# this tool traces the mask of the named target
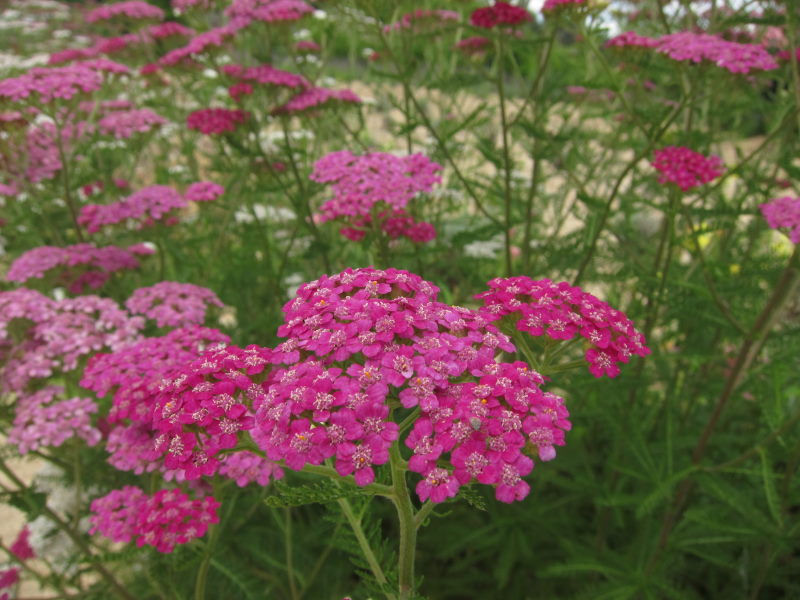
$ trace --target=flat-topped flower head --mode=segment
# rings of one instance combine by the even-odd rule
[[[156,321],[157,327],[183,327],[188,325],[201,324],[205,322],[207,307],[216,306],[220,308],[224,306],[214,292],[206,288],[187,283],[182,283],[167,281],[162,281],[153,286],[136,289],[124,305],[134,314],[139,314]]]
[[[313,111],[335,105],[362,104],[361,98],[350,89],[335,90],[321,87],[310,87],[297,94],[284,104],[273,109],[272,113],[276,115],[288,115],[304,113],[308,111]]]
[[[170,377],[162,379],[153,414],[153,426],[158,432],[154,448],[157,455],[164,457],[165,468],[182,471],[185,478],[190,480],[215,474],[224,460],[224,455],[219,452],[235,448],[241,435],[254,428],[254,417],[253,397],[260,398],[259,383],[269,376],[274,354],[270,349],[251,345],[244,349],[233,346],[213,347]]]
[[[524,276],[508,278],[497,278],[488,282],[489,290],[475,296],[485,304],[480,310],[481,314],[490,321],[499,321],[506,316],[516,329],[534,336],[546,336],[554,340],[566,341],[579,336],[584,338],[588,345],[585,355],[591,373],[597,377],[603,376],[616,377],[620,372],[619,363],[628,363],[632,355],[644,356],[650,353],[642,334],[636,330],[631,320],[622,312],[613,308],[593,295],[565,282],[555,283],[548,279],[534,280]]]
[[[139,20],[149,19],[160,20],[164,19],[164,14],[163,10],[147,2],[139,0],[129,0],[112,4],[106,4],[92,10],[86,14],[85,19],[88,23],[92,23],[123,17],[128,19]]]
[[[413,33],[429,33],[445,27],[459,22],[461,18],[460,14],[456,11],[437,9],[418,9],[413,12],[405,14],[397,21],[384,27],[384,32],[389,33],[395,31],[405,31]]]
[[[707,157],[688,148],[682,147],[669,146],[655,151],[652,166],[661,173],[658,180],[662,184],[672,183],[678,186],[684,192],[709,182],[715,179],[725,172],[720,158],[713,155]]]
[[[0,346],[3,362],[0,372],[0,388],[15,391],[23,391],[33,381],[76,369],[80,360],[104,349],[115,350],[138,339],[144,321],[139,317],[131,317],[112,300],[95,296],[82,296],[55,301],[35,291],[22,288],[7,292],[0,292]],[[9,329],[16,331],[11,337]]]
[[[551,13],[571,7],[578,6],[583,6],[586,4],[586,0],[546,0],[542,7],[542,12],[546,14]]]
[[[127,269],[137,269],[140,265],[137,256],[152,254],[152,250],[142,245],[135,245],[125,249],[116,246],[96,247],[92,244],[84,243],[65,247],[46,246],[35,248],[24,253],[13,262],[9,268],[6,277],[8,281],[23,283],[33,279],[41,279],[59,269],[53,285],[66,287],[70,293],[81,294],[86,288],[97,289],[103,286],[114,272]]]
[[[605,43],[605,47],[620,48],[630,47],[635,48],[656,48],[659,44],[659,40],[655,38],[640,35],[632,31],[628,31],[611,38]]]
[[[206,202],[213,201],[220,197],[225,192],[225,188],[221,185],[214,182],[206,181],[191,183],[184,193],[184,198],[189,201],[194,202]]]
[[[162,125],[166,124],[166,119],[148,108],[114,111],[101,118],[97,125],[102,134],[112,136],[118,139],[128,139],[137,134],[147,133]]]
[[[470,17],[470,22],[473,26],[489,29],[501,26],[514,26],[523,24],[532,20],[532,16],[526,9],[501,1],[495,1],[493,5],[486,7],[479,8],[474,10]]]
[[[320,207],[323,220],[356,217],[371,217],[375,206],[389,208],[392,212],[405,209],[409,202],[419,193],[429,192],[442,179],[438,174],[442,167],[421,154],[402,156],[377,152],[359,155],[344,150],[329,154],[316,162],[310,178],[320,183],[330,184],[334,196]]]
[[[252,85],[256,84],[292,88],[306,88],[311,87],[310,82],[302,76],[291,72],[275,68],[268,64],[246,67],[239,65],[226,65],[222,67],[222,72],[226,75],[232,78]]]
[[[52,103],[58,101],[68,101],[74,98],[92,93],[100,89],[103,83],[103,78],[99,70],[84,64],[76,64],[62,67],[36,67],[19,76],[0,80],[0,99],[5,99],[14,102],[27,102],[40,105]]]
[[[210,182],[199,182],[189,186],[184,194],[169,186],[155,185],[143,188],[115,203],[104,205],[92,204],[84,206],[81,210],[77,222],[86,227],[89,233],[95,233],[107,226],[124,223],[140,228],[154,225],[157,222],[163,222],[169,225],[177,222],[177,213],[188,206],[190,201],[208,201],[216,199],[225,189]]]
[[[708,61],[732,73],[741,73],[746,74],[752,71],[763,71],[777,69],[778,65],[772,56],[761,44],[746,44],[729,41],[712,34],[684,31],[661,36],[658,40],[657,51],[677,61],[690,61],[696,63]]]
[[[188,41],[186,45],[172,50],[160,58],[156,64],[160,67],[175,66],[185,62],[200,54],[208,52],[215,48],[219,48],[235,35],[237,30],[229,24],[227,24],[196,35]]]
[[[161,490],[150,496],[138,487],[127,486],[92,501],[89,520],[92,525],[90,533],[100,533],[116,542],[129,542],[135,539],[137,546],[149,545],[164,553],[171,553],[177,544],[183,544],[204,536],[210,525],[219,521],[217,510],[220,504],[211,496],[193,500],[183,491],[176,489]]]
[[[786,229],[790,239],[795,244],[800,244],[800,198],[787,196],[775,199],[760,205],[761,212],[770,227],[774,229]]]
[[[195,111],[189,114],[187,118],[187,125],[189,129],[195,130],[207,135],[216,135],[234,132],[238,126],[246,122],[250,115],[248,112],[236,109],[210,108]]]
[[[55,448],[60,446],[69,439],[75,437],[81,438],[90,446],[97,444],[101,437],[100,431],[91,424],[91,415],[98,411],[98,407],[91,399],[75,397],[64,400],[65,390],[60,386],[49,386],[29,395],[22,395],[17,398],[14,422],[7,439],[8,443],[15,445],[21,454],[47,447]]]
[[[455,48],[467,56],[478,55],[486,53],[492,46],[492,41],[488,38],[481,36],[471,36],[466,38],[465,38],[456,43]]]
[[[239,29],[246,27],[255,22],[260,22],[273,25],[289,24],[299,20],[314,12],[313,7],[301,0],[233,0],[225,10],[225,14],[233,26]]]

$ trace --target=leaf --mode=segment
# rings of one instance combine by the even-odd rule
[[[649,514],[666,498],[671,495],[673,487],[692,473],[697,470],[695,466],[691,466],[673,474],[659,483],[655,490],[642,499],[636,511],[636,518],[640,519]]]
[[[770,513],[779,528],[783,528],[783,521],[777,492],[774,481],[775,475],[768,457],[767,450],[763,448],[759,448],[758,452],[761,460],[761,473],[765,496]]]
[[[264,499],[264,503],[271,508],[295,507],[310,504],[326,504],[341,498],[357,496],[364,493],[356,486],[341,485],[333,481],[325,480],[316,483],[303,485],[288,485],[281,481],[276,481],[273,485],[274,494]]]

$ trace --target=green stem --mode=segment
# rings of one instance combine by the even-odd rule
[[[414,517],[414,523],[417,530],[423,525],[425,521],[435,508],[436,504],[430,501],[426,501]]]
[[[387,585],[388,581],[368,541],[361,525],[361,521],[355,514],[350,504],[346,498],[339,498],[337,501],[356,538],[360,548],[376,580],[382,587]],[[389,597],[395,600],[394,594]]]
[[[284,511],[284,519],[285,523],[284,530],[284,542],[286,557],[287,574],[290,590],[292,600],[299,600],[300,597],[296,583],[294,573],[292,539],[292,530],[291,509],[285,506]]]
[[[80,550],[92,566],[98,573],[111,587],[114,591],[115,595],[124,600],[137,600],[134,596],[124,588],[120,582],[95,558],[88,544],[63,520],[45,504],[40,509],[56,526],[66,534]],[[18,492],[24,492],[26,489],[24,482],[18,478],[16,474],[10,469],[2,459],[0,459],[0,470],[19,488]]]
[[[395,443],[390,447],[390,459],[392,479],[394,491],[393,501],[397,510],[400,533],[399,558],[398,568],[399,572],[399,600],[409,600],[414,597],[414,566],[417,528],[415,520],[414,509],[409,494],[406,478],[406,466],[400,454],[399,444]]]
[[[506,112],[504,81],[505,76],[504,69],[504,36],[500,36],[498,44],[498,62],[497,87],[500,111],[504,174],[504,210],[505,226],[504,230],[505,248],[505,260],[506,276],[512,276],[511,237],[511,161],[508,137],[508,124]]]
[[[692,454],[692,465],[699,465],[705,454],[711,437],[725,408],[763,346],[763,342],[782,313],[787,300],[792,297],[800,281],[800,246],[796,246],[787,266],[767,303],[748,332],[743,341],[731,372],[701,435],[696,444]],[[692,488],[693,480],[687,477],[681,482],[671,506],[665,515],[656,548],[645,568],[645,575],[651,575],[682,512]]]

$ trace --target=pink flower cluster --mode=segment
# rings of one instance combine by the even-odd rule
[[[451,10],[433,9],[418,9],[413,12],[405,14],[397,21],[384,27],[384,32],[388,33],[401,30],[412,31],[416,33],[423,33],[432,31],[460,21],[461,17],[459,13]]]
[[[153,413],[160,390],[162,379],[175,376],[184,366],[197,358],[210,346],[229,343],[229,338],[217,330],[199,327],[189,327],[174,330],[162,337],[146,338],[123,347],[110,354],[97,354],[89,360],[80,383],[85,388],[93,391],[101,398],[113,392],[108,420],[114,427],[110,433],[106,448],[110,455],[109,462],[118,469],[137,473],[148,472],[162,467],[153,448],[157,432],[153,427]]]
[[[534,280],[524,276],[508,278],[495,278],[488,283],[489,290],[475,296],[485,303],[480,312],[487,320],[513,323],[516,329],[533,336],[547,336],[552,339],[561,341],[570,340],[578,336],[582,337],[590,344],[585,354],[591,373],[596,377],[607,375],[613,378],[620,374],[619,363],[628,363],[632,355],[645,356],[650,353],[643,335],[637,331],[627,316],[591,294],[565,282],[555,283],[548,279]]]
[[[117,139],[127,139],[138,133],[146,133],[156,127],[167,123],[166,119],[149,109],[139,109],[116,111],[112,112],[101,118],[98,124],[100,132],[104,135],[108,135],[113,136]]]
[[[225,15],[229,17],[231,24],[238,29],[246,27],[255,21],[273,24],[290,23],[296,21],[313,12],[313,8],[301,0],[233,0],[225,10]]]
[[[56,285],[65,285],[70,293],[79,294],[87,287],[94,289],[102,287],[114,272],[125,269],[135,269],[140,266],[136,256],[153,254],[153,250],[141,244],[134,245],[124,249],[116,246],[96,247],[92,244],[84,243],[65,247],[46,246],[35,248],[24,253],[11,264],[6,275],[7,280],[21,283],[34,278],[42,278],[50,271],[57,268],[63,269],[58,275]]]
[[[17,401],[13,426],[8,435],[8,443],[16,445],[21,455],[45,447],[58,447],[71,437],[80,437],[91,447],[100,441],[101,435],[99,430],[92,426],[90,416],[98,410],[97,405],[90,399],[77,397],[64,400],[54,400],[64,394],[64,388],[59,386],[49,386],[32,394],[20,396]]]
[[[272,112],[277,115],[284,114],[295,114],[315,109],[320,109],[330,105],[343,104],[360,104],[362,101],[360,97],[349,89],[335,90],[327,88],[317,87],[311,87],[304,90],[292,98],[284,104],[275,108]]]
[[[226,191],[222,185],[208,181],[202,181],[190,184],[184,193],[184,197],[187,201],[196,202],[207,202],[216,200]]]
[[[63,67],[36,67],[19,76],[0,80],[0,99],[6,99],[14,102],[29,101],[39,104],[46,104],[59,100],[70,100],[80,94],[88,94],[101,88],[103,81],[101,74],[95,69],[83,64],[77,64]]]
[[[532,17],[528,11],[520,7],[515,6],[503,1],[496,0],[492,6],[485,7],[474,10],[470,18],[471,24],[477,27],[489,29],[501,26],[516,26],[531,21]]]
[[[222,308],[223,304],[212,290],[191,284],[166,281],[162,281],[153,286],[136,289],[124,304],[131,313],[143,315],[149,319],[155,320],[158,327],[183,327],[189,325],[202,324],[205,320],[207,306],[213,305]]]
[[[630,47],[653,48],[657,47],[659,43],[658,39],[643,36],[631,31],[629,31],[618,35],[608,40],[605,45],[607,47]]]
[[[674,60],[683,61],[688,60],[697,63],[707,60],[733,73],[748,73],[752,70],[768,70],[777,69],[778,65],[764,47],[758,44],[745,44],[727,41],[715,35],[689,32],[679,32],[662,36],[659,40],[658,51],[665,54]]]
[[[228,76],[235,79],[252,84],[270,85],[275,86],[293,88],[306,88],[312,85],[303,77],[297,74],[275,68],[267,64],[250,67],[246,67],[239,65],[226,65],[222,67],[222,71]]]
[[[770,70],[777,69],[778,65],[770,54],[762,45],[733,42],[712,34],[684,31],[665,35],[658,38],[649,38],[628,31],[609,40],[606,45],[612,47],[633,47],[652,48],[676,61],[690,61],[696,63],[708,61],[732,73],[748,73],[754,70]]]
[[[434,226],[428,222],[418,221],[404,211],[400,210],[391,212],[385,210],[377,215],[380,230],[392,240],[404,237],[415,243],[427,243],[436,238],[436,231]],[[347,219],[348,225],[339,230],[344,237],[353,241],[359,241],[363,239],[371,226],[372,216],[364,216]]]
[[[471,55],[483,53],[489,49],[492,43],[490,39],[482,36],[473,36],[462,39],[454,47],[467,55]]]
[[[219,469],[219,474],[232,480],[240,487],[244,487],[254,482],[263,487],[269,484],[270,480],[283,478],[283,471],[277,464],[249,451],[240,451],[228,455]]]
[[[168,225],[176,222],[175,212],[186,207],[190,201],[213,200],[221,194],[224,188],[210,182],[201,182],[188,187],[186,194],[182,195],[172,187],[161,185],[155,185],[144,188],[118,202],[106,205],[91,204],[82,207],[78,220],[79,224],[86,226],[89,233],[97,233],[102,227],[129,221],[137,222],[140,227],[150,226],[162,220]]]
[[[108,4],[97,7],[86,14],[85,18],[87,22],[92,23],[99,21],[108,20],[118,17],[125,17],[131,19],[150,19],[161,20],[165,17],[163,10],[147,2],[139,0],[129,0],[112,4]]]
[[[539,389],[543,379],[522,363],[496,363],[497,352],[514,352],[513,344],[477,312],[436,302],[437,288],[415,275],[400,270],[357,269],[348,271],[301,286],[295,299],[285,306],[285,321],[277,333],[287,339],[274,351],[260,347],[214,349],[165,382],[154,421],[161,432],[156,447],[166,455],[166,467],[184,470],[187,480],[226,468],[219,463],[220,451],[235,447],[239,433],[246,430],[270,460],[282,460],[291,470],[332,459],[339,475],[353,475],[358,485],[367,485],[375,479],[374,467],[388,463],[390,448],[400,433],[387,400],[398,397],[404,411],[418,407],[421,413],[405,442],[414,452],[408,468],[423,475],[416,489],[421,499],[440,502],[456,494],[460,486],[475,481],[494,486],[497,499],[507,502],[524,498],[530,487],[521,479],[531,471],[534,461],[526,454],[535,453],[544,461],[553,458],[569,424],[562,399]]]
[[[658,180],[660,184],[674,183],[684,192],[713,180],[724,173],[724,169],[721,159],[714,155],[707,157],[688,148],[670,146],[655,151],[652,166],[661,173]]]
[[[177,544],[183,544],[205,535],[210,525],[219,522],[217,511],[219,503],[211,496],[193,500],[185,493],[177,489],[164,489],[149,497],[142,489],[132,486],[126,486],[92,501],[91,508],[92,514],[89,519],[92,524],[90,533],[100,533],[116,542],[129,542],[135,538],[137,546],[149,545],[164,553],[171,553]]]
[[[760,209],[769,226],[774,229],[786,228],[791,241],[795,244],[800,244],[800,198],[787,196],[775,199],[769,202],[760,205]]]
[[[320,209],[323,221],[339,218],[372,217],[374,207],[383,209],[387,207],[394,211],[403,210],[417,194],[431,191],[433,185],[442,182],[438,174],[442,167],[421,154],[398,156],[386,153],[370,153],[362,155],[354,155],[348,150],[331,153],[318,160],[310,177],[313,181],[332,185],[333,198],[324,203]]]
[[[295,50],[300,53],[319,53],[321,49],[320,45],[313,41],[309,40],[301,40],[295,43]]]
[[[187,120],[187,125],[189,129],[195,130],[207,135],[215,135],[233,132],[237,126],[246,122],[250,115],[245,111],[234,109],[212,108],[196,110],[188,115]]]
[[[0,293],[0,381],[5,389],[21,392],[32,380],[50,377],[57,371],[69,372],[75,369],[80,359],[107,348],[115,350],[137,339],[144,322],[141,317],[131,317],[112,300],[93,296],[82,296],[55,301],[33,290],[21,288]]]
[[[558,9],[565,8],[571,6],[580,6],[585,5],[585,0],[546,0],[542,7],[542,12],[547,13],[552,12]]]
[[[178,36],[189,36],[195,34],[194,30],[188,28],[177,22],[166,22],[153,25],[147,28],[146,33],[154,39],[163,39]]]
[[[212,47],[220,47],[230,38],[236,33],[237,29],[228,24],[210,30],[197,35],[190,40],[186,45],[172,50],[163,56],[158,61],[158,66],[174,66],[179,64],[194,56],[207,51]]]
[[[285,361],[298,360],[300,352],[310,356],[304,362],[274,371],[256,415],[258,427],[253,436],[272,459],[282,458],[290,468],[299,468],[306,463],[317,464],[327,457],[336,457],[336,468],[341,475],[353,474],[361,486],[373,480],[373,466],[386,463],[388,448],[398,434],[386,400],[397,397],[404,409],[420,408],[421,414],[405,442],[414,452],[408,467],[423,476],[416,489],[421,499],[441,502],[473,479],[492,486],[501,502],[524,498],[529,488],[521,479],[534,465],[522,452],[536,427],[568,428],[561,399],[538,390],[543,379],[522,363],[507,364],[495,362],[498,351],[514,352],[510,341],[476,312],[436,302],[437,288],[415,275],[400,270],[357,269],[348,271],[301,286],[295,299],[285,306],[285,322],[278,333],[287,339],[278,349]],[[554,443],[564,443],[555,431],[547,439]],[[543,456],[552,459],[551,449],[544,449]],[[453,465],[452,473],[441,465]]]
[[[156,454],[163,457],[167,469],[182,470],[185,478],[190,480],[215,474],[220,466],[221,451],[233,449],[237,444],[239,432],[253,429],[254,419],[249,397],[260,390],[253,380],[263,378],[262,372],[272,363],[272,350],[251,345],[245,350],[232,346],[214,349],[184,367],[180,372],[162,380],[153,415],[153,426],[158,432],[154,446]]]

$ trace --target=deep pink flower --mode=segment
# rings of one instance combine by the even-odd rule
[[[472,36],[460,40],[454,47],[467,55],[472,55],[484,53],[491,47],[492,43],[490,39],[482,36]]]
[[[292,98],[286,103],[275,108],[272,112],[277,115],[286,114],[296,114],[311,110],[321,109],[334,104],[360,104],[362,101],[360,97],[349,89],[335,90],[319,87],[311,87],[301,92]]]
[[[249,113],[239,110],[216,108],[196,110],[188,115],[187,120],[187,125],[189,129],[195,130],[208,135],[215,135],[233,132],[241,124],[247,121]]]
[[[55,269],[59,269],[56,284],[66,286],[71,293],[80,294],[88,287],[94,289],[102,287],[114,272],[126,269],[137,269],[140,265],[136,255],[152,254],[152,250],[137,244],[126,249],[114,246],[96,247],[92,244],[84,243],[61,248],[49,246],[39,247],[24,253],[13,262],[9,268],[6,276],[8,280],[22,283],[32,279],[40,279],[51,273]]]
[[[413,33],[430,33],[451,24],[459,22],[461,18],[460,14],[456,11],[437,9],[418,9],[413,12],[405,14],[397,21],[384,27],[384,32],[389,33],[393,31],[409,31]]]
[[[8,435],[8,443],[16,445],[21,455],[45,447],[58,447],[71,437],[80,437],[91,447],[100,441],[101,434],[90,422],[91,414],[96,413],[99,407],[89,398],[76,398],[56,400],[56,396],[64,396],[64,387],[49,386],[33,394],[18,397],[14,424]]]
[[[760,209],[769,226],[774,229],[788,229],[788,234],[791,241],[795,244],[800,244],[800,198],[787,196],[775,199],[769,202],[760,205]]]
[[[164,553],[171,553],[177,544],[183,544],[205,535],[210,524],[217,523],[219,503],[211,496],[192,501],[183,491],[175,489],[158,491],[152,496],[147,496],[139,487],[127,486],[92,501],[90,521],[92,525],[90,533],[100,533],[116,542],[129,542],[135,538],[137,546],[149,545]]]
[[[619,373],[618,362],[628,363],[631,355],[645,356],[650,353],[644,339],[627,316],[594,296],[565,282],[555,283],[547,279],[538,281],[523,276],[510,278],[497,278],[488,283],[490,290],[476,296],[485,303],[480,312],[485,318],[494,321],[512,314],[516,329],[536,337],[546,335],[553,340],[568,340],[580,335],[590,344],[585,355],[591,371],[597,378],[605,374],[613,378]]]
[[[527,10],[498,0],[491,6],[475,9],[470,18],[471,24],[475,26],[488,29],[503,25],[514,26],[528,22],[532,20],[531,14]]]
[[[193,284],[162,281],[150,287],[140,288],[135,291],[125,303],[126,307],[134,314],[139,314],[155,320],[158,327],[183,327],[188,325],[201,324],[205,321],[207,307],[213,305],[221,308],[224,306],[217,296],[210,290]]]
[[[546,0],[542,7],[542,13],[548,13],[571,6],[580,6],[584,5],[586,0]]]
[[[131,19],[152,19],[161,20],[164,16],[163,10],[147,2],[138,0],[129,0],[113,4],[109,4],[101,6],[92,10],[85,15],[85,20],[90,23],[122,16]]]
[[[670,146],[655,151],[652,165],[660,172],[659,183],[675,183],[683,192],[711,181],[723,174],[724,170],[721,159],[714,155],[707,157],[688,148]]]
[[[161,125],[167,123],[166,119],[157,114],[153,110],[146,109],[136,109],[124,111],[115,111],[101,118],[98,124],[100,132],[105,135],[109,135],[119,139],[127,139],[138,133],[146,133]]]

